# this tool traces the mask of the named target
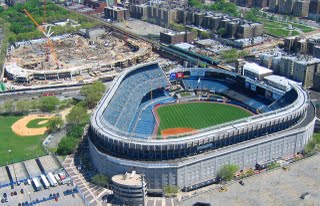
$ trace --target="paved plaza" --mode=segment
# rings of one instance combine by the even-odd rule
[[[227,192],[219,192],[217,185],[202,189],[202,194],[198,190],[198,195],[194,194],[191,198],[182,200],[181,205],[189,206],[197,202],[202,202],[211,203],[211,205],[244,206],[268,206],[272,205],[291,206],[320,206],[320,155],[318,155],[295,163],[289,166],[289,171],[285,171],[282,169],[278,169],[258,175],[257,175],[244,179],[245,186],[240,185],[237,181],[226,186],[228,190]],[[300,196],[306,192],[310,192],[310,198],[305,200],[301,199]]]

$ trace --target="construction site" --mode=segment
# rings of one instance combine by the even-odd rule
[[[141,41],[132,39],[112,32],[101,32],[102,29],[100,29],[99,35],[92,35],[96,31],[90,30],[91,34],[87,39],[80,35],[65,35],[52,37],[51,40],[53,49],[49,46],[46,38],[17,43],[9,49],[8,55],[5,64],[5,77],[14,84],[32,85],[47,84],[64,84],[67,82],[81,82],[92,81],[97,79],[112,78],[116,75],[118,71],[135,64],[154,60],[159,56],[152,52],[151,46]]]

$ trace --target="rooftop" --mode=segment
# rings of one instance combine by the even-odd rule
[[[113,182],[118,184],[131,186],[135,186],[142,185],[141,175],[136,173],[136,171],[132,171],[132,173],[127,173],[113,176],[112,179]]]
[[[203,45],[210,45],[215,44],[218,42],[212,39],[201,39],[203,40],[198,40],[196,43]]]
[[[188,50],[194,48],[194,46],[188,43],[178,43],[180,44],[175,44],[175,46],[180,48],[183,49]]]
[[[246,62],[246,64],[244,66],[244,70],[245,70],[255,73],[259,75],[268,74],[274,72],[271,70],[266,68],[259,65],[255,63],[250,63]]]
[[[287,78],[281,76],[275,75],[271,75],[263,78],[265,79],[265,80],[277,83],[277,84],[287,87],[289,87],[289,82]]]

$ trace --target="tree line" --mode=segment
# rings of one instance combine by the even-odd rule
[[[41,33],[30,19],[26,15],[23,9],[26,9],[32,15],[36,22],[40,25],[43,23],[49,23],[51,24],[69,19],[77,21],[81,26],[75,28],[71,26],[62,27],[56,26],[52,28],[56,35],[67,33],[74,32],[82,28],[92,28],[99,25],[99,23],[90,21],[84,17],[80,15],[70,12],[60,7],[49,1],[47,2],[46,7],[46,15],[44,15],[43,1],[39,0],[30,0],[22,4],[18,3],[13,6],[6,9],[0,9],[0,18],[4,19],[9,25],[10,32],[9,41],[12,42],[32,39],[44,37]]]
[[[88,112],[89,109],[93,109],[101,98],[104,93],[106,88],[103,83],[97,81],[90,85],[86,85],[81,88],[80,92],[85,98],[84,100],[79,102],[71,109],[70,113],[66,117],[67,125],[67,133],[65,137],[63,137],[58,145],[57,154],[62,155],[67,155],[72,153],[81,140],[84,130],[85,125],[88,124],[90,116]]]

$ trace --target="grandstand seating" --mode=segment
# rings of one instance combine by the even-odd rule
[[[297,92],[293,89],[292,89],[289,91],[279,99],[273,103],[268,106],[271,109],[269,110],[274,110],[288,106],[288,105],[293,103],[297,98],[298,96]]]
[[[199,80],[185,79],[183,82],[185,89],[206,89],[217,92],[218,93],[222,93],[226,91],[230,88],[231,85],[228,82],[215,80],[216,81],[210,80],[200,80],[199,84],[198,81]]]
[[[149,65],[149,66],[132,71],[121,83],[103,114],[105,121],[123,131],[128,131],[131,124],[130,124],[140,105],[141,101],[146,94],[152,90],[165,87],[169,84],[164,74],[159,66],[155,64],[156,65]]]
[[[184,88],[187,90],[190,89],[194,90],[195,89],[207,89],[214,92],[222,94],[240,102],[241,102],[247,106],[254,112],[258,110],[261,112],[267,112],[273,110],[273,109],[268,107],[268,105],[272,103],[271,101],[266,99],[263,97],[256,94],[255,92],[251,91],[251,93],[247,91],[244,92],[240,90],[235,86],[234,86],[232,82],[229,82],[225,80],[219,80],[215,79],[210,80],[206,79],[201,79],[199,83],[197,79],[186,79],[182,80]]]
[[[153,109],[156,105],[170,103],[175,102],[175,99],[171,97],[166,95],[167,96],[160,97],[154,98],[156,99],[151,99],[140,106],[135,119],[132,122],[132,124],[129,132],[133,132],[143,137],[149,137],[153,133],[156,122],[153,112]]]

